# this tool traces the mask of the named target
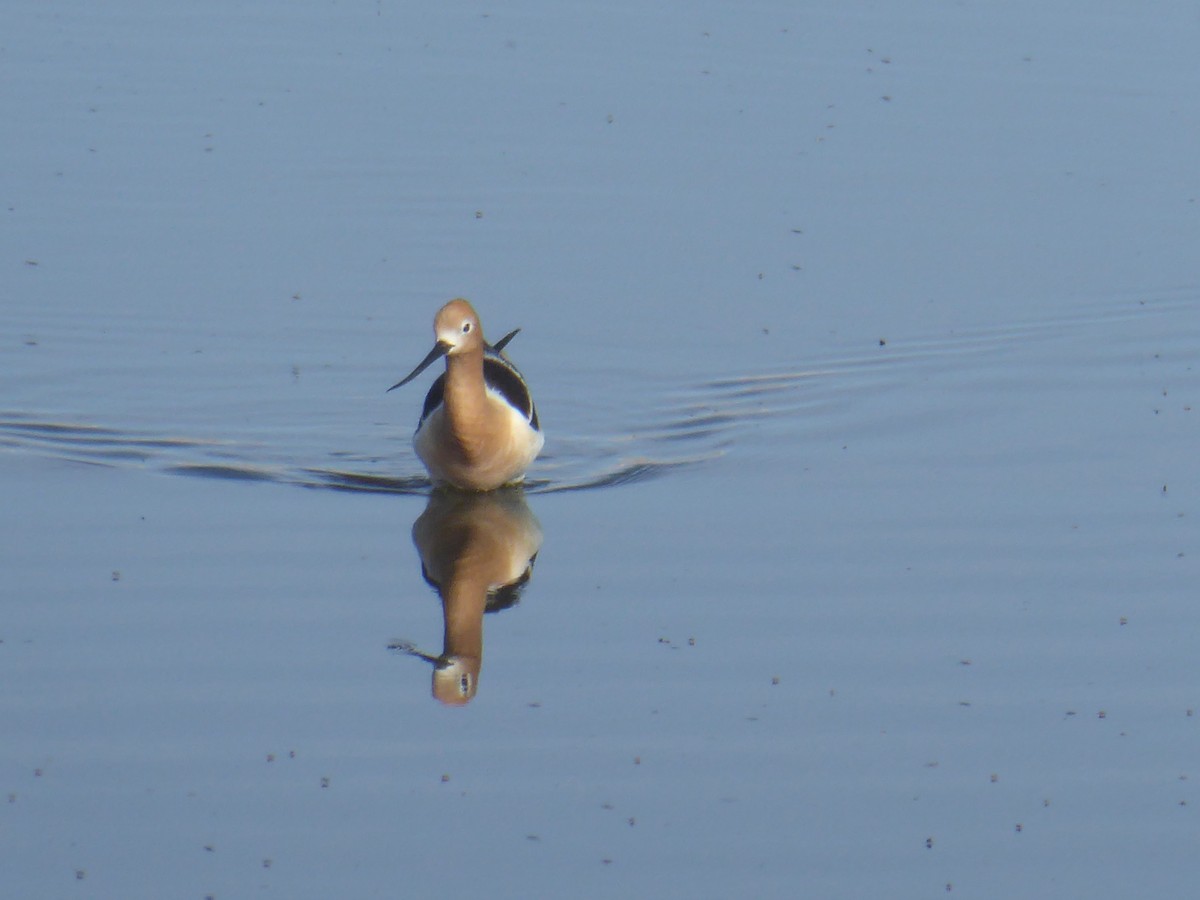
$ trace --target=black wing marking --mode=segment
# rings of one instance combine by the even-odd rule
[[[514,581],[489,591],[485,603],[484,613],[496,613],[507,609],[519,603],[524,589],[531,579],[534,565],[537,557],[536,552],[521,575]],[[425,582],[438,593],[442,597],[442,585],[433,580],[422,561],[422,576]]]
[[[519,333],[521,329],[517,328],[507,334],[494,344],[490,348],[498,353],[503,350],[508,343]]]
[[[527,385],[520,373],[508,360],[496,353],[486,353],[484,360],[484,375],[487,385],[501,394],[510,405],[517,409],[528,419],[535,430],[540,430],[536,409]]]
[[[431,386],[425,398],[421,415],[418,424],[418,430],[421,425],[434,409],[442,403],[444,394],[445,376],[445,372],[443,372],[437,378]]]

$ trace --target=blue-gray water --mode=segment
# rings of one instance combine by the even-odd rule
[[[1200,321],[1197,14],[1190,4],[845,5],[575,4],[217,3],[191,8],[123,2],[12,5],[0,46],[0,460],[0,684],[1,888],[11,897],[383,897],[468,892],[485,896],[847,897],[1184,896],[1191,887],[1200,757],[1196,523]],[[548,441],[512,526],[540,551],[515,604],[486,614],[470,703],[452,709],[431,697],[433,664],[448,640],[470,647],[471,616],[448,627],[412,536],[415,520],[435,521],[409,440],[425,384],[383,393],[429,349],[432,312],[454,294],[472,298],[491,337],[522,327],[509,350],[534,388]]]

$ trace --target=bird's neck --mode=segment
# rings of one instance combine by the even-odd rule
[[[487,415],[486,387],[483,375],[483,354],[481,351],[455,355],[447,359],[447,370],[444,391],[444,412],[453,435],[464,451],[469,454],[474,447],[481,442]]]

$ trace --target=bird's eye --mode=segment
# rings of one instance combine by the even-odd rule
[[[465,322],[462,326],[461,331],[465,334],[470,332],[472,326],[470,322]]]

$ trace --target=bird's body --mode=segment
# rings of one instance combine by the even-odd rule
[[[429,389],[414,439],[414,446],[435,484],[448,484],[464,490],[487,491],[521,481],[545,443],[529,388],[517,369],[501,352],[515,331],[493,346],[485,342],[477,314],[466,300],[456,299],[444,305],[435,318],[434,327],[437,343],[415,371],[388,390],[407,384],[441,355],[446,357],[446,370]]]

